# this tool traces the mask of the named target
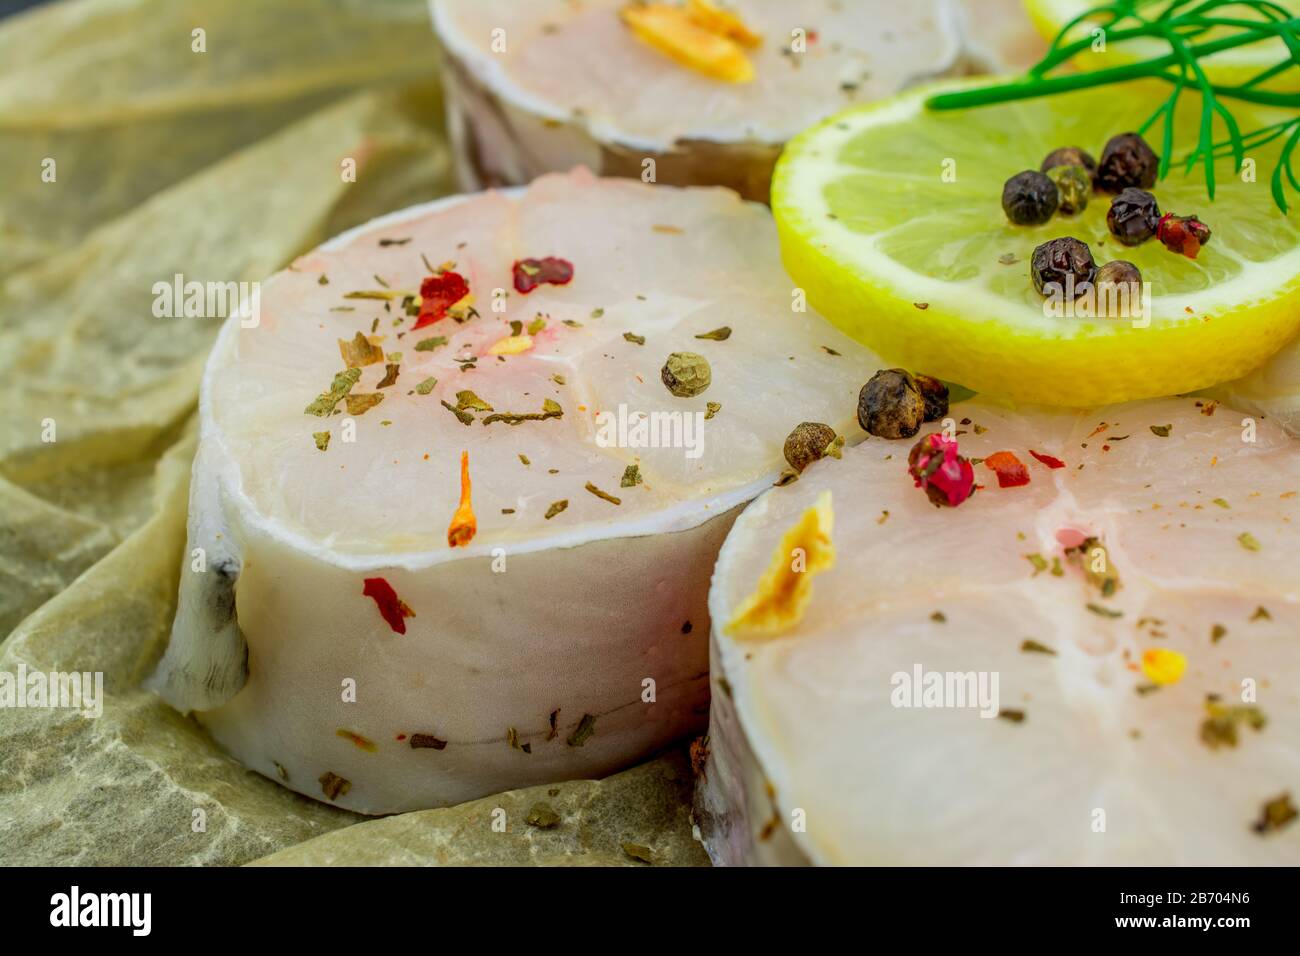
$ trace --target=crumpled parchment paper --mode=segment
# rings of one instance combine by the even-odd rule
[[[139,687],[159,659],[169,633],[185,541],[185,518],[199,376],[220,319],[155,318],[152,286],[180,272],[188,281],[260,280],[330,236],[377,215],[444,194],[452,188],[436,78],[437,53],[423,0],[66,0],[1,22],[0,26],[0,399],[0,670],[104,672],[103,716],[92,719],[67,709],[0,707],[0,865],[146,865],[274,863],[640,863],[642,846],[655,864],[704,864],[688,825],[689,773],[680,752],[611,778],[501,795],[458,807],[373,821],[300,797],[225,757],[200,728]],[[548,801],[561,821],[545,831],[524,821],[536,802]],[[489,825],[495,808],[506,811],[503,833]],[[356,160],[356,181],[345,182],[343,160]]]
[[[708,865],[703,846],[693,838],[689,818],[693,776],[685,751],[679,750],[602,780],[573,781],[510,791],[449,808],[406,813],[359,824],[316,837],[259,860],[255,865],[280,866],[325,865],[629,865]]]

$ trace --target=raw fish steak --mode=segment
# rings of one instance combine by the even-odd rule
[[[1009,408],[979,399],[951,407],[952,431],[981,488],[956,507],[936,507],[908,473],[909,441],[867,441],[810,467],[796,484],[766,492],[737,519],[719,558],[710,597],[714,694],[708,751],[696,814],[713,859],[724,863],[1232,865],[1292,864],[1300,860],[1300,693],[1293,673],[1300,662],[1300,446],[1276,427],[1207,400],[1177,397],[1077,413]],[[777,634],[728,627],[757,585],[790,527],[821,501],[817,516],[834,552],[832,565],[807,581],[811,595],[801,617]]]
[[[962,68],[957,16],[946,0],[916,0],[907,4],[833,3],[826,0],[742,0],[725,8],[738,17],[744,39],[731,49],[751,67],[750,80],[731,83],[684,64],[639,37],[627,21],[628,0],[528,0],[432,0],[433,24],[446,52],[444,75],[449,129],[456,152],[462,189],[527,182],[537,175],[581,163],[606,175],[632,176],[675,185],[727,185],[753,200],[766,201],[773,166],[786,139],[845,107],[891,95],[917,79]],[[693,0],[677,9],[715,5]]]
[[[246,765],[307,795],[371,814],[450,804],[512,787],[604,774],[703,726],[707,705],[707,587],[716,551],[740,506],[777,478],[785,435],[803,418],[823,421],[848,434],[860,380],[878,362],[803,306],[781,268],[771,214],[725,190],[660,188],[578,172],[540,178],[525,191],[453,198],[379,219],[302,257],[263,285],[258,315],[228,320],[207,366],[201,394],[201,437],[191,489],[189,548],[171,643],[154,683],[179,710],[194,711],[217,740]]]

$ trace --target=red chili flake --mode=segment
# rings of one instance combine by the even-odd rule
[[[960,505],[975,492],[973,467],[968,459],[958,454],[958,443],[939,433],[932,433],[919,440],[910,451],[908,459],[908,473],[914,478],[915,486],[923,489],[935,507],[945,506],[954,507]]]
[[[383,578],[364,578],[363,595],[374,599],[381,614],[392,630],[399,634],[406,634],[405,618],[415,616],[413,611],[401,600],[387,580]]]
[[[566,285],[572,280],[574,273],[574,265],[565,259],[554,257],[547,257],[540,259],[531,258],[515,261],[512,267],[514,288],[521,294],[527,294],[541,284]]]
[[[1171,251],[1183,254],[1189,258],[1195,259],[1201,247],[1210,241],[1211,229],[1195,216],[1183,217],[1168,213],[1159,220],[1157,231],[1157,239]]]
[[[995,472],[1001,488],[1022,486],[1028,484],[1030,480],[1028,469],[1013,453],[1006,451],[999,451],[987,457],[984,461],[984,465]]]
[[[459,273],[448,271],[440,274],[427,276],[422,282],[420,290],[421,299],[419,315],[413,329],[417,330],[445,318],[448,309],[466,296],[469,292],[468,282]]]
[[[1052,469],[1059,469],[1065,467],[1065,463],[1061,460],[1053,456],[1039,453],[1031,449],[1030,454],[1037,460]]]

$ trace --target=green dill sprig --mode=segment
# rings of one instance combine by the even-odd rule
[[[1300,92],[1261,88],[1265,84],[1300,68],[1300,17],[1271,0],[1116,0],[1089,8],[1065,24],[1053,40],[1045,56],[1020,79],[980,88],[939,94],[926,101],[935,110],[959,109],[1045,96],[1142,79],[1157,79],[1170,84],[1171,92],[1137,130],[1141,135],[1161,123],[1160,178],[1167,176],[1173,162],[1175,110],[1182,96],[1192,89],[1201,96],[1198,142],[1180,161],[1188,172],[1202,164],[1210,200],[1215,196],[1215,160],[1232,157],[1236,173],[1242,170],[1248,151],[1282,139],[1282,147],[1270,181],[1273,199],[1283,214],[1288,212],[1285,184],[1300,194],[1300,181],[1291,165],[1300,143],[1300,115],[1244,132],[1225,101],[1240,101],[1300,112]],[[1155,39],[1169,44],[1169,53],[1118,66],[1082,72],[1052,73],[1092,46],[1092,37],[1071,40],[1067,37],[1085,20],[1103,27],[1107,44]],[[1289,55],[1239,83],[1213,83],[1201,65],[1205,57],[1224,51],[1281,39]],[[1227,137],[1215,141],[1216,119],[1223,127]]]

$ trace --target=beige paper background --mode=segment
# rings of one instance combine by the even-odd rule
[[[453,189],[436,80],[437,52],[423,0],[66,0],[0,22],[0,403],[0,670],[104,671],[106,702],[100,719],[49,709],[0,709],[0,865],[360,864],[632,864],[623,843],[645,845],[656,865],[706,864],[689,824],[690,771],[678,752],[614,777],[509,793],[457,807],[372,821],[298,796],[243,768],[215,747],[200,728],[138,687],[160,657],[169,632],[185,541],[185,514],[199,374],[220,320],[155,318],[152,284],[181,272],[187,280],[250,281],[263,278],[333,234],[385,212],[440,196]],[[562,821],[547,831],[523,821],[537,801],[547,801]],[[357,182],[343,183],[339,164],[348,156],[357,161]],[[41,181],[44,159],[55,159],[56,182]],[[491,829],[495,808],[506,810],[506,832]],[[206,53],[190,49],[196,28],[205,30]],[[195,810],[203,810],[205,832],[194,832]],[[51,420],[57,441],[41,440]]]

